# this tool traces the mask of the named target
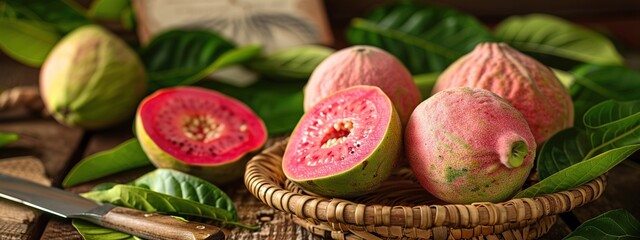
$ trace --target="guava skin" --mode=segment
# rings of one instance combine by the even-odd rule
[[[388,97],[378,87],[368,86],[355,86],[337,92],[320,101],[317,105],[305,113],[292,133],[283,157],[283,171],[287,178],[311,193],[328,197],[349,198],[365,194],[377,188],[390,176],[402,153],[402,128],[399,117]],[[376,112],[381,115],[388,114],[380,120],[371,134],[377,137],[360,138],[363,147],[359,150],[368,149],[356,158],[348,158],[339,162],[327,164],[321,167],[330,167],[328,175],[309,177],[309,172],[320,171],[313,167],[296,167],[295,163],[300,156],[296,153],[311,151],[323,151],[313,147],[304,148],[308,145],[305,140],[314,134],[307,131],[308,127],[318,120],[321,113],[326,106],[338,102],[341,97],[348,94],[355,94],[363,96],[374,103],[380,108],[391,110]],[[351,142],[356,136],[361,137],[362,129],[367,128],[358,121],[356,115],[344,117],[353,121],[352,135],[348,136],[346,142],[338,143],[336,148],[327,148],[332,152],[344,146],[351,146]],[[332,168],[346,161],[354,164],[349,168],[338,170]],[[333,107],[346,109],[351,101],[347,99],[345,105]],[[370,98],[364,95],[375,95],[375,98]]]
[[[431,95],[448,88],[465,86],[470,87],[487,89],[505,99],[521,112],[527,121],[536,140],[537,145],[541,147],[546,140],[559,131],[573,126],[574,118],[573,102],[568,91],[549,68],[532,58],[510,47],[504,43],[481,43],[471,52],[459,59],[447,68],[439,77]]]
[[[136,125],[135,130],[143,150],[150,160],[152,164],[158,168],[166,168],[178,170],[201,178],[218,185],[224,185],[241,179],[244,173],[246,163],[255,153],[261,149],[266,142],[267,135],[265,126],[261,119],[245,105],[234,99],[211,90],[194,87],[186,87],[165,88],[157,91],[143,100],[138,108],[135,121]],[[207,156],[198,156],[181,153],[176,153],[174,149],[161,148],[159,141],[166,141],[157,132],[153,135],[158,139],[154,140],[148,132],[157,130],[153,127],[162,126],[167,126],[167,124],[160,124],[149,119],[160,117],[158,115],[154,116],[155,111],[149,110],[155,107],[150,104],[161,105],[170,105],[167,101],[182,102],[178,99],[182,95],[197,95],[199,99],[210,98],[216,98],[222,106],[237,109],[236,116],[240,116],[237,121],[244,119],[248,126],[247,131],[252,131],[255,138],[243,144],[247,146],[229,151],[235,151],[222,159],[217,159]],[[213,148],[213,146],[201,143],[193,139],[188,139],[180,126],[176,126],[171,118],[169,126],[177,129],[173,132],[181,136],[169,136],[188,142],[188,144]],[[175,115],[177,119],[188,117],[184,112],[175,111],[170,115]],[[206,114],[211,112],[187,111],[191,114]],[[167,102],[155,103],[161,97]],[[174,108],[170,110],[179,110]],[[226,117],[216,116],[222,118]]]
[[[444,90],[423,101],[413,112],[405,130],[405,150],[408,161],[417,179],[426,190],[436,197],[449,203],[496,202],[504,200],[516,193],[524,183],[533,167],[536,151],[536,143],[527,123],[520,112],[503,99],[487,90],[458,87]]]
[[[97,25],[87,25],[74,30],[62,39],[53,49],[44,63],[40,75],[40,89],[43,100],[47,109],[56,120],[67,125],[81,127],[87,129],[103,129],[127,120],[135,113],[136,107],[145,94],[147,86],[147,77],[142,63],[135,52],[120,39]]]
[[[399,60],[389,53],[377,47],[360,45],[357,45],[340,50],[334,53],[321,62],[313,72],[304,90],[304,109],[307,111],[322,99],[335,92],[352,86],[361,85],[369,85],[378,87],[384,91],[393,103],[400,117],[403,124],[407,121],[412,111],[422,99],[421,94],[410,73],[406,68]]]

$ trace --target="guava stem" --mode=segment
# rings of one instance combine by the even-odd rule
[[[512,132],[501,136],[498,140],[498,149],[501,163],[508,168],[515,168],[521,166],[528,154],[528,145],[525,140],[521,136],[517,134]]]
[[[369,49],[365,47],[362,46],[357,48],[354,50],[358,53],[363,54],[368,54],[370,53],[370,49]]]

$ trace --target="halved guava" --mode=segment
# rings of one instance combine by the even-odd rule
[[[267,135],[266,128],[262,120],[248,107],[237,100],[212,90],[194,87],[174,87],[160,90],[149,96],[140,104],[136,117],[136,132],[143,149],[154,165],[159,168],[171,168],[195,175],[217,184],[223,184],[241,177],[246,163],[251,153],[260,149],[266,141]]]
[[[336,197],[351,197],[366,193],[376,188],[389,177],[400,156],[402,143],[400,118],[396,112],[391,101],[380,88],[371,86],[355,86],[337,92],[320,101],[305,113],[294,130],[291,136],[283,157],[283,170],[287,178],[301,186],[305,190],[325,196]]]

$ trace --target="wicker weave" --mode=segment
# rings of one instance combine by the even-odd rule
[[[245,175],[245,183],[250,192],[270,207],[293,214],[295,222],[315,234],[336,239],[368,239],[391,238],[458,239],[474,238],[479,239],[534,239],[546,233],[555,222],[557,214],[566,212],[599,198],[605,189],[606,179],[604,175],[599,177],[584,185],[557,193],[541,195],[533,198],[521,198],[499,203],[448,204],[440,202],[427,193],[415,180],[409,169],[400,169],[376,191],[356,199],[347,200],[317,196],[306,192],[286,179],[281,169],[281,160],[286,144],[286,140],[277,143],[256,156],[248,163]]]
[[[294,216],[293,221],[314,234],[324,238],[357,240],[366,239],[395,238],[438,239],[505,239],[510,240],[535,239],[545,234],[553,225],[556,221],[556,215],[544,217],[538,220],[530,220],[517,223],[503,224],[492,226],[477,226],[473,228],[459,229],[451,229],[446,226],[434,227],[429,229],[409,228],[382,226],[347,226],[340,224],[330,224],[312,219],[305,220]]]

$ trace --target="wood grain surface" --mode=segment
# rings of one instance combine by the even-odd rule
[[[8,132],[20,134],[20,139],[0,151],[0,172],[17,172],[21,169],[26,169],[15,175],[47,185],[61,180],[76,150],[79,147],[84,131],[63,126],[52,120],[35,118],[25,113],[26,115],[20,114],[0,115],[0,132]],[[48,220],[48,216],[34,210],[20,206],[28,217],[22,217],[10,210],[0,207],[0,216],[4,216],[0,222],[0,239],[37,239]],[[26,157],[38,162],[38,165],[30,162],[22,162],[18,164],[8,164]],[[17,205],[1,199],[3,204]],[[6,217],[14,217],[13,221],[7,221]],[[29,167],[35,165],[39,167]]]
[[[20,239],[24,237],[28,237],[33,234],[36,221],[40,220],[41,216],[41,212],[23,205],[8,200],[0,199],[0,239]],[[3,174],[30,180],[43,185],[51,185],[50,181],[46,176],[44,166],[40,160],[31,156],[23,156],[21,157],[5,158],[0,160],[0,173]]]

